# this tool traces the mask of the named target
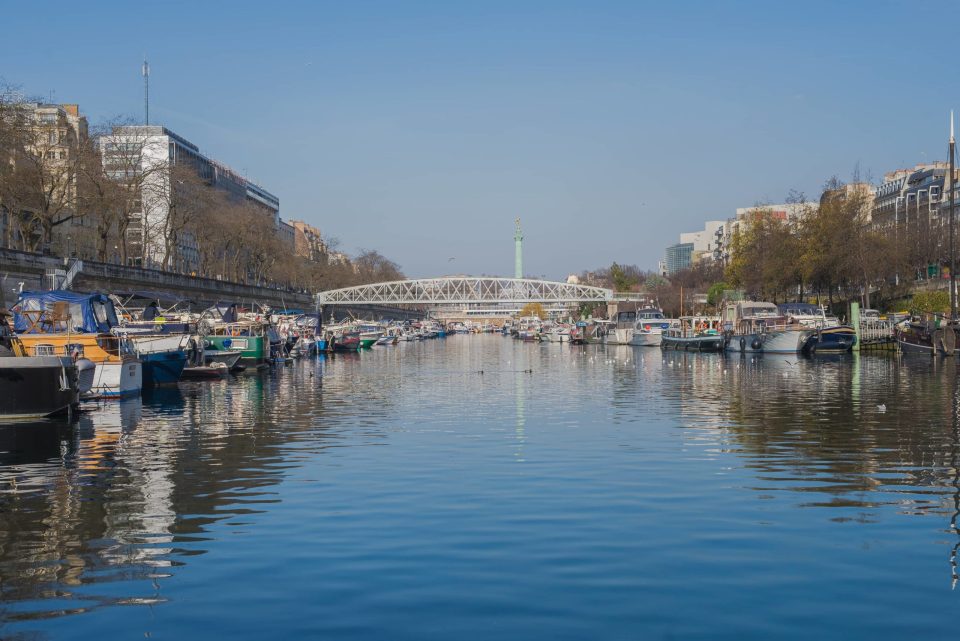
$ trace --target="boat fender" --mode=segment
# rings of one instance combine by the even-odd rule
[[[741,352],[745,351],[746,346],[746,342],[744,337],[741,337],[739,343]]]
[[[59,391],[64,392],[72,391],[71,390],[70,380],[65,365],[61,364],[60,389]]]
[[[762,346],[762,343],[759,338],[755,338],[752,342],[751,345],[752,349],[756,351],[760,350]]]

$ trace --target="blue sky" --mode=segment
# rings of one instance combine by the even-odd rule
[[[524,222],[526,273],[554,278],[617,261],[651,268],[679,234],[758,202],[780,202],[792,188],[813,195],[831,174],[848,179],[856,166],[875,181],[892,168],[945,157],[949,108],[960,108],[960,86],[944,62],[958,47],[939,48],[956,28],[957,2],[455,2],[194,2],[142,4],[125,2],[10,4],[3,8],[4,36],[0,41],[0,77],[34,94],[79,104],[93,124],[117,116],[142,117],[140,63],[145,52],[151,61],[151,122],[164,124],[280,196],[283,218],[308,220],[339,241],[342,250],[378,249],[414,277],[456,273],[513,275],[513,218]]]

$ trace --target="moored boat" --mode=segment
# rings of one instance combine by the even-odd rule
[[[683,336],[680,329],[675,328],[671,328],[665,331],[662,336],[661,347],[664,349],[670,349],[690,351],[699,351],[722,352],[725,348],[725,340],[723,336],[719,334],[696,334],[692,336]]]
[[[271,344],[281,345],[280,338],[268,321],[256,318],[248,318],[238,317],[236,313],[227,312],[220,318],[208,318],[202,325],[200,333],[214,351],[236,350],[240,352],[239,364],[248,367],[258,368],[267,366],[272,355]]]
[[[118,325],[115,309],[110,298],[101,294],[84,294],[67,291],[54,290],[45,292],[22,292],[14,309],[14,330],[26,356],[56,356],[91,360],[95,366],[92,385],[86,397],[103,398],[119,398],[138,395],[142,387],[142,368],[140,360],[134,355],[127,340],[110,332]]]
[[[661,347],[665,349],[718,352],[724,350],[726,346],[725,338],[719,329],[719,318],[689,316],[679,319],[679,326],[670,327],[661,333]]]
[[[203,365],[210,366],[221,364],[229,370],[232,370],[238,366],[242,355],[241,351],[229,349],[225,350],[203,349]]]
[[[637,312],[631,311],[619,311],[606,330],[603,339],[604,343],[612,345],[625,345],[630,344],[634,334],[637,316]]]
[[[785,316],[787,325],[794,325],[812,330],[801,347],[802,351],[807,354],[832,352],[830,353],[851,351],[857,342],[856,331],[852,326],[842,325],[836,317],[826,313],[823,307],[808,303],[785,303],[778,306],[779,312]]]
[[[898,348],[904,354],[944,355],[951,356],[957,353],[957,346],[960,340],[957,334],[960,327],[932,319],[927,321],[916,317],[902,323],[897,327],[895,332]]]
[[[0,421],[41,418],[69,412],[78,404],[81,385],[79,365],[71,357],[61,356],[26,357],[22,346],[8,325],[9,313],[0,303]],[[91,364],[84,359],[81,363],[86,366]]]
[[[726,335],[726,351],[745,353],[758,352],[793,354],[800,352],[813,330],[803,327],[798,324],[788,324],[787,319],[773,303],[754,301],[739,301],[726,304],[722,311],[723,328]]]
[[[650,307],[639,310],[636,315],[636,320],[633,333],[629,344],[634,346],[653,347],[661,344],[662,333],[672,327],[679,327],[679,321],[675,319],[667,319],[660,309]]]
[[[113,333],[125,338],[132,353],[141,361],[143,387],[177,384],[188,359],[186,346],[191,338],[186,334],[129,334],[125,332],[126,327],[113,328]]]
[[[56,356],[25,357],[19,356],[0,356],[0,421],[21,420],[47,417],[69,412],[79,403],[79,382],[77,366],[70,357]]]

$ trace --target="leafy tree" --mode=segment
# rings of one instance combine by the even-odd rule
[[[733,235],[731,246],[731,259],[724,276],[730,283],[745,290],[751,297],[764,300],[778,301],[787,300],[800,284],[800,244],[795,227],[787,221],[776,218],[768,207],[758,207],[748,214]]]
[[[644,282],[644,288],[650,292],[669,285],[670,281],[663,277],[657,274],[650,274]]]
[[[535,316],[541,319],[545,319],[547,317],[547,313],[541,304],[536,302],[526,304],[520,311],[518,316],[523,317],[528,317]]]
[[[640,282],[639,271],[635,266],[630,266],[624,267],[615,262],[611,266],[609,272],[611,282],[615,291],[622,292],[630,291]]]
[[[911,312],[916,314],[933,313],[939,313],[946,314],[950,312],[950,300],[949,293],[943,289],[938,291],[927,291],[917,292],[913,297],[910,306]]]
[[[726,282],[720,281],[722,282],[717,282],[710,286],[707,293],[707,301],[709,305],[715,306],[719,305],[722,300],[725,291],[732,288]]]

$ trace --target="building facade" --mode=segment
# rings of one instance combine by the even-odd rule
[[[294,226],[286,221],[278,218],[277,234],[284,248],[292,253],[295,253],[295,247],[296,231]]]
[[[885,174],[883,183],[874,190],[874,199],[871,211],[872,224],[879,229],[892,229],[898,226],[914,224],[923,220],[937,224],[939,220],[939,210],[944,191],[944,184],[948,169],[947,163],[940,162],[918,164],[913,169],[898,169]]]
[[[795,224],[817,211],[819,207],[818,203],[812,202],[760,205],[736,209],[735,216],[725,221],[723,227],[715,233],[714,256],[725,264],[729,260],[733,240],[736,235],[747,232],[758,219],[775,220],[787,224]]]
[[[692,263],[695,264],[704,260],[713,260],[718,240],[717,232],[725,227],[726,221],[720,220],[706,221],[703,229],[694,232],[682,233],[680,236],[680,243],[689,243],[693,245]]]
[[[718,240],[718,231],[723,229],[726,221],[718,220],[705,222],[703,230],[680,233],[679,242],[665,249],[665,256],[658,267],[658,272],[662,275],[669,275],[681,270],[689,268],[703,260],[713,260]]]
[[[187,167],[208,185],[224,191],[234,202],[247,202],[263,212],[264,232],[280,233],[279,199],[261,186],[248,180],[225,164],[205,156],[195,144],[163,126],[143,125],[114,127],[110,133],[99,140],[105,171],[116,180],[134,181],[139,197],[130,216],[126,234],[129,262],[148,267],[157,267],[166,263],[169,268],[186,273],[196,271],[199,266],[199,251],[197,238],[187,230],[178,231],[172,257],[168,256],[167,239],[171,234],[169,223],[173,193],[177,186],[172,176],[175,167]]]
[[[60,104],[24,102],[15,104],[13,116],[22,136],[22,150],[28,157],[7,159],[15,169],[19,166],[26,170],[28,175],[43,176],[34,182],[40,193],[32,200],[13,199],[19,202],[0,203],[0,244],[9,247],[22,247],[36,245],[41,239],[40,230],[30,224],[31,214],[41,210],[53,221],[66,221],[53,226],[50,244],[38,247],[43,252],[53,251],[65,255],[87,256],[92,250],[93,237],[87,221],[77,215],[79,153],[89,137],[87,118],[81,115],[78,104]],[[36,202],[38,198],[45,202]]]
[[[694,243],[690,242],[680,242],[666,248],[664,262],[664,274],[671,275],[684,269],[690,268],[693,263]]]
[[[293,227],[295,232],[294,246],[296,255],[304,258],[313,262],[322,262],[326,259],[327,251],[327,246],[319,229],[303,221],[295,220],[291,220],[290,223]]]

